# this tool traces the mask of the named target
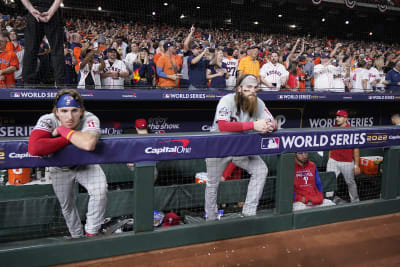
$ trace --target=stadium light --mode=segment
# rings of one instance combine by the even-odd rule
[[[346,19],[345,24],[348,25],[349,23],[348,19],[347,21]]]
[[[369,32],[369,35],[372,36],[373,34],[373,32]]]
[[[294,24],[290,25],[289,26],[289,27],[294,29],[295,27],[296,29],[296,25]]]
[[[164,2],[164,6],[168,6],[168,3],[166,2]]]
[[[64,8],[64,4],[62,2],[60,5],[61,8]]]
[[[323,17],[321,21],[324,22],[327,20],[324,18]]]
[[[156,12],[153,11],[152,14],[154,17],[156,14]]]
[[[185,15],[183,13],[180,17],[180,19],[186,18],[185,17]]]
[[[200,9],[200,6],[197,6],[196,9]]]
[[[282,14],[278,14],[278,17],[281,18],[282,18]]]
[[[258,21],[254,21],[254,24],[257,25],[260,23]]]
[[[102,8],[100,5],[97,9],[98,9],[99,12],[100,10],[101,12]]]

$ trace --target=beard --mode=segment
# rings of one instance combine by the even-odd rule
[[[238,110],[243,110],[241,111],[249,113],[250,117],[257,113],[258,100],[256,94],[255,97],[250,98],[240,93],[237,93],[235,97],[235,101],[237,106],[238,106]]]

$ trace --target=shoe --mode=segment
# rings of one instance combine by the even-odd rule
[[[98,234],[98,233],[91,234],[91,233],[86,232],[86,237],[91,237],[99,235]]]

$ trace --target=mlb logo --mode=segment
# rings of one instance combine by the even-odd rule
[[[170,94],[164,94],[164,98],[169,99],[170,98]]]
[[[18,98],[22,96],[21,95],[20,92],[12,92],[11,94],[11,98],[12,97]]]
[[[279,95],[279,99],[283,99],[284,97],[284,95]]]
[[[279,137],[273,137],[271,138],[262,138],[261,143],[261,149],[278,149],[279,147]]]

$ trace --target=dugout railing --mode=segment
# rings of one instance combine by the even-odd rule
[[[4,186],[0,188],[2,212],[0,227],[0,260],[8,266],[41,266],[86,260],[156,249],[292,229],[396,212],[400,211],[400,190],[399,175],[400,148],[398,144],[399,128],[391,127],[381,128],[345,129],[282,130],[272,135],[262,135],[255,133],[242,134],[176,135],[125,136],[102,139],[95,152],[82,152],[70,146],[50,158],[34,158],[30,157],[10,158],[10,153],[23,155],[26,148],[26,140],[0,140],[1,152],[5,156],[0,168],[35,167],[67,164],[101,163],[110,184],[133,181],[133,187],[108,192],[107,216],[116,216],[132,214],[134,219],[134,231],[118,234],[69,241],[60,236],[35,236],[35,232],[45,233],[49,228],[49,215],[57,209],[58,204],[50,185],[14,186]],[[174,210],[203,205],[204,197],[198,197],[192,202],[179,201],[190,195],[199,195],[204,192],[204,184],[187,183],[168,185],[158,185],[154,183],[155,168],[161,171],[180,164],[194,172],[204,170],[198,160],[210,156],[245,155],[252,154],[262,155],[271,169],[264,190],[264,198],[267,191],[273,199],[273,204],[260,209],[256,217],[235,217],[213,222],[203,222],[170,227],[154,228],[153,211],[159,209]],[[383,155],[383,163],[379,186],[379,196],[375,199],[304,211],[292,212],[293,193],[294,151],[310,151],[318,167],[324,166],[324,154],[320,158],[313,152],[341,147],[358,147],[366,154],[370,153]],[[287,148],[288,139],[305,138],[311,137],[313,141],[328,138],[333,141],[339,134],[363,136],[363,142],[345,146],[327,143],[324,147],[316,141],[309,147],[304,143],[293,141],[294,147]],[[246,192],[237,188],[246,188],[246,179],[226,182],[220,184],[219,202],[234,202],[242,200]],[[148,147],[154,148],[163,141],[189,139],[190,153],[148,154],[142,153]],[[324,191],[337,190],[337,184],[331,173],[321,171],[321,178],[324,184]],[[263,149],[262,143],[273,137],[280,145],[269,149]],[[83,212],[87,199],[87,194],[82,192],[77,196],[78,205],[82,206]],[[125,162],[140,162],[147,161],[147,163],[138,163],[134,171],[127,169]],[[108,156],[117,150],[120,154],[114,158]],[[23,235],[31,235],[28,240],[21,240]],[[242,144],[235,147],[231,144]],[[170,201],[164,202],[167,197]]]

